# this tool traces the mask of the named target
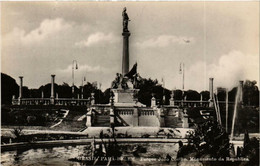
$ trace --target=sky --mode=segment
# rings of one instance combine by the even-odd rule
[[[180,63],[184,63],[184,84],[186,90],[191,89],[199,91],[209,90],[209,78],[214,77],[214,87],[232,88],[238,85],[238,81],[247,79],[259,81],[259,2],[232,2],[1,2],[1,71],[16,79],[19,85],[19,76],[24,76],[24,86],[31,88],[37,88],[51,82],[51,73],[56,75],[55,82],[59,84],[67,83],[72,85],[72,61],[77,60],[78,68],[75,72],[75,85],[80,86],[82,82],[82,78],[86,76],[86,81],[91,82],[97,81],[102,84],[102,90],[109,88],[117,73],[121,73],[123,40],[122,35],[122,9],[127,6],[127,12],[130,19],[128,26],[131,35],[129,39],[130,69],[136,61],[138,73],[145,78],[158,79],[160,83],[163,77],[165,87],[171,90],[182,88],[182,76],[179,72]]]

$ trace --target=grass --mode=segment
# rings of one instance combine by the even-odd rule
[[[24,129],[37,130],[44,130],[65,131],[77,131],[81,130],[85,128],[85,119],[81,121],[77,121],[78,118],[86,113],[86,109],[82,107],[80,108],[73,107],[63,108],[61,109],[66,109],[70,110],[69,113],[66,118],[64,118],[61,124],[53,128],[49,127],[57,123],[61,116],[62,115],[58,108],[46,107],[37,107],[35,106],[31,108],[27,107],[15,108],[11,108],[11,106],[9,107],[5,107],[2,111],[2,125],[1,123],[2,128],[12,129],[16,128],[21,127]],[[33,122],[29,123],[25,120],[29,117],[27,116],[32,116],[36,117]],[[41,117],[46,116],[47,113],[48,115],[47,121],[38,122],[45,119]]]

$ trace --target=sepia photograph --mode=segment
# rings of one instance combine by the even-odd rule
[[[7,166],[128,166],[259,166],[259,142],[260,138],[259,121],[259,38],[260,0],[250,1],[101,1],[0,1],[1,33],[0,37],[1,73],[1,166]]]

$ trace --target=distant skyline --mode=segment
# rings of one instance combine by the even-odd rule
[[[24,86],[31,88],[37,88],[51,82],[51,73],[56,75],[55,82],[59,84],[65,82],[72,86],[72,61],[77,60],[79,69],[75,71],[75,85],[80,86],[84,75],[89,83],[96,81],[102,84],[102,90],[109,88],[117,73],[121,73],[122,61],[122,13],[123,7],[127,7],[127,11],[130,21],[128,27],[131,33],[130,40],[130,68],[137,62],[137,69],[142,77],[156,79],[160,82],[164,77],[166,89],[181,89],[182,80],[179,72],[180,62],[185,63],[185,90],[191,89],[199,91],[208,90],[209,77],[214,77],[214,87],[232,88],[238,85],[238,80],[256,80],[259,87],[259,1],[252,2],[246,1],[238,2],[229,2],[1,2],[1,71],[15,78],[19,85],[19,75],[24,76]]]

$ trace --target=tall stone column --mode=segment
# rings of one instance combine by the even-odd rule
[[[51,92],[50,101],[53,106],[54,102],[54,97],[55,99],[54,94],[54,85],[55,79],[55,75],[51,75]]]
[[[213,94],[214,96],[213,89],[213,79],[215,78],[209,78],[209,87],[210,97],[209,102],[210,100],[209,107],[213,107]]]
[[[19,91],[19,98],[22,98],[22,94],[23,80],[23,76],[18,77],[20,78],[20,82]]]
[[[122,66],[122,74],[123,76],[129,72],[129,37],[131,33],[129,32],[124,32],[122,33],[123,39],[123,51]]]
[[[20,80],[19,92],[18,103],[20,106],[21,104],[22,93],[23,81],[23,76],[19,76]]]

